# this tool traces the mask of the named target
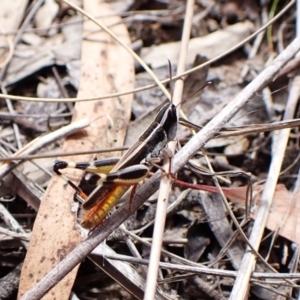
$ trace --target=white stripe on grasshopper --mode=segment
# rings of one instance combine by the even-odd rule
[[[121,184],[128,185],[133,185],[137,184],[147,177],[149,170],[145,165],[138,164],[140,165],[133,165],[115,172],[104,174],[98,173],[99,178],[97,181],[97,185],[101,185],[104,183],[113,183],[123,185]],[[136,176],[139,175],[141,176]]]
[[[77,163],[73,162],[68,162],[68,166],[66,167],[71,168],[76,168]]]

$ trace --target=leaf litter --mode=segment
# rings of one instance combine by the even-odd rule
[[[8,21],[1,24],[2,38],[1,61],[7,69],[3,76],[2,93],[30,96],[56,98],[75,97],[77,89],[81,90],[81,98],[116,93],[115,87],[99,91],[96,80],[87,85],[93,68],[105,71],[105,61],[92,64],[81,53],[84,42],[101,43],[103,38],[90,35],[101,30],[96,27],[83,33],[83,17],[65,4],[47,0],[40,8],[24,30],[16,46],[11,48],[11,43],[21,23],[20,15],[8,14]],[[276,134],[273,128],[268,131],[250,127],[254,134],[244,136],[241,131],[249,125],[278,123],[285,113],[289,81],[296,75],[291,71],[276,78],[263,91],[259,91],[226,126],[243,135],[211,139],[206,146],[208,158],[215,171],[224,173],[219,179],[230,206],[248,238],[251,234],[267,176],[274,151],[272,147]],[[178,179],[194,185],[195,189],[176,202],[185,188],[174,185],[169,201],[174,207],[168,212],[163,247],[162,262],[179,262],[172,254],[186,260],[184,264],[194,263],[228,271],[239,270],[245,253],[246,244],[221,201],[218,188],[214,187],[208,165],[200,151],[194,159],[204,172],[197,172],[187,166],[177,174]],[[269,49],[276,44],[288,46],[295,34],[293,25],[282,29],[279,22],[272,25],[272,37],[264,36],[258,45],[251,42],[213,63],[208,68],[185,78],[183,111],[188,112],[188,121],[202,127],[227,105],[267,64],[271,57]],[[143,45],[137,50],[161,80],[168,78],[167,57],[171,60],[173,68],[176,69],[185,8],[185,1],[169,4],[147,1],[142,4],[114,2],[119,11],[112,9],[109,15],[119,15],[123,18],[112,21],[109,26],[124,22],[130,34],[132,44]],[[290,135],[282,168],[274,194],[259,252],[278,273],[298,273],[297,253],[299,244],[297,199],[299,191],[296,186],[299,166],[297,122]],[[198,1],[195,8],[187,66],[198,65],[226,51],[244,39],[265,22],[261,17],[275,7],[254,4],[250,1],[219,3],[212,1]],[[33,231],[30,248],[25,261],[26,248],[18,238],[6,231],[1,240],[1,281],[5,291],[5,299],[16,299],[16,293],[23,294],[32,286],[25,277],[27,267],[39,264],[45,275],[48,271],[35,253],[50,253],[49,259],[56,265],[80,240],[79,230],[75,228],[76,214],[69,218],[69,206],[73,201],[71,193],[60,199],[63,190],[54,196],[61,202],[68,201],[59,220],[65,229],[61,229],[61,237],[69,241],[67,247],[54,243],[55,229],[55,208],[49,207],[38,213],[49,220],[48,227]],[[13,111],[3,99],[0,112],[1,128],[1,153],[3,157],[10,156],[42,133],[46,134],[70,122],[70,116],[79,113],[75,105],[58,102],[51,104],[20,101],[13,102]],[[136,263],[117,277],[105,275],[103,268],[112,261],[107,259],[108,250],[102,249],[93,259],[96,265],[87,260],[81,264],[77,276],[75,271],[64,294],[56,290],[60,299],[67,299],[71,290],[80,298],[105,297],[123,299],[142,298],[145,270]],[[32,231],[36,213],[29,205],[35,189],[44,192],[50,178],[53,159],[26,161],[3,179],[3,195],[13,194],[10,203],[1,197],[4,207],[28,234]],[[235,282],[224,276],[187,274],[183,279],[185,272],[165,269],[160,275],[160,283],[157,298],[186,299],[221,299],[230,297]],[[117,130],[128,128],[125,145],[131,145],[154,118],[158,107],[165,98],[159,88],[135,94],[131,122],[128,126],[123,114],[105,119],[104,124]],[[149,258],[149,250],[147,243],[152,237],[152,225],[156,204],[154,197],[125,222],[126,229],[141,236],[134,238],[140,257]],[[248,299],[278,299],[284,295],[297,299],[297,289],[282,279],[276,282],[250,279]],[[64,151],[76,151],[81,142],[84,149],[114,147],[116,138],[107,131],[103,137],[109,141],[101,145],[97,136],[89,135],[85,129],[75,136],[70,146],[65,146]],[[133,253],[125,232],[117,231],[107,239],[107,247],[113,248],[112,255]],[[248,180],[240,172],[251,173],[252,183],[251,220],[245,220],[245,205]],[[152,84],[148,74],[136,65],[136,87]],[[182,147],[191,137],[190,131],[181,125],[177,138]],[[60,152],[63,142],[59,140],[44,147],[39,153]],[[6,191],[19,176],[19,184],[29,191],[25,196],[16,188]],[[290,9],[282,18],[282,24],[291,25],[295,17]],[[262,261],[258,259],[255,272],[271,272]],[[211,81],[209,87],[187,99],[190,94],[206,82]],[[20,0],[23,16],[33,7]],[[4,211],[0,228],[13,230],[6,221]],[[118,90],[125,91],[132,89],[117,80]],[[123,66],[112,63],[111,72],[118,73]],[[124,274],[136,272],[135,277],[126,283]],[[85,105],[80,111],[94,119],[86,110],[96,110]],[[6,3],[4,10],[16,9],[11,1]],[[24,262],[22,279],[19,287],[19,268]],[[41,234],[47,234],[47,242],[42,246]],[[236,172],[236,177],[227,177],[225,171]],[[129,267],[125,262],[123,266],[114,265],[115,270]],[[104,13],[96,10],[91,13],[97,17]],[[198,63],[196,55],[207,56]],[[86,73],[80,75],[80,64]],[[114,104],[115,110],[122,110],[118,104]],[[124,145],[120,135],[117,144]],[[123,287],[116,285],[114,281],[121,282]],[[286,4],[280,3],[279,12]],[[13,280],[8,276],[13,276],[14,284],[7,286]],[[297,110],[293,118],[299,118]],[[198,187],[206,191],[196,191]]]

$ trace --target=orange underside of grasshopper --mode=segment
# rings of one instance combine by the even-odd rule
[[[83,217],[81,221],[82,228],[83,227],[87,229],[91,229],[96,227],[102,223],[102,222],[108,214],[111,209],[116,205],[118,201],[125,193],[130,187],[131,186],[126,186],[116,185],[116,186],[112,188],[109,194],[92,208],[89,210],[87,212]]]

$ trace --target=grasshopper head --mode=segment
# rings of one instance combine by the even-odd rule
[[[173,104],[167,104],[161,108],[155,120],[159,123],[160,123],[164,130],[167,136],[168,141],[173,140],[174,140],[176,136],[178,120],[177,115],[176,106]]]

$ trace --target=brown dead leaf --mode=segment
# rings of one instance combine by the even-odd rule
[[[19,296],[32,287],[44,276],[79,243],[81,238],[76,224],[77,214],[71,212],[71,206],[75,192],[69,187],[65,187],[65,182],[55,175],[50,182],[35,222],[29,247],[22,271],[19,290]],[[90,22],[84,22],[84,36],[87,32],[97,32],[90,35],[90,39],[82,41],[82,52],[80,85],[78,97],[88,98],[120,91],[133,89],[133,61],[129,54],[110,37],[102,31],[97,31],[98,27]],[[86,130],[84,134],[69,139],[64,143],[63,151],[68,152],[76,150],[90,150],[90,149],[123,145],[123,141],[128,120],[130,116],[132,95],[102,101],[82,102],[75,105],[73,121],[86,117],[94,122]],[[78,269],[74,270],[42,299],[69,299],[70,292]],[[84,0],[84,9],[92,15],[102,14],[115,15],[105,4],[98,4],[94,1]],[[105,19],[106,27],[112,24],[121,24],[113,27],[114,33],[122,38],[125,43],[130,43],[126,29],[118,17],[112,17]],[[83,174],[73,170],[65,172],[75,183],[79,182]],[[88,161],[93,158],[89,155],[69,159],[74,160]],[[106,117],[98,118],[106,113],[114,123],[114,127]]]
[[[300,208],[297,200],[299,197],[299,192],[294,194],[286,189],[284,185],[278,184],[276,188],[272,204],[266,226],[269,230],[274,231],[278,230],[278,234],[298,244],[300,241],[300,234],[298,225],[300,221]],[[247,187],[239,187],[237,188],[231,188],[224,191],[226,195],[233,203],[241,205],[245,205],[245,198]],[[254,201],[256,208],[260,205],[260,199],[261,193],[254,197]],[[254,186],[254,192],[262,191],[263,186]],[[257,210],[258,209],[254,209],[252,216],[255,220]]]

